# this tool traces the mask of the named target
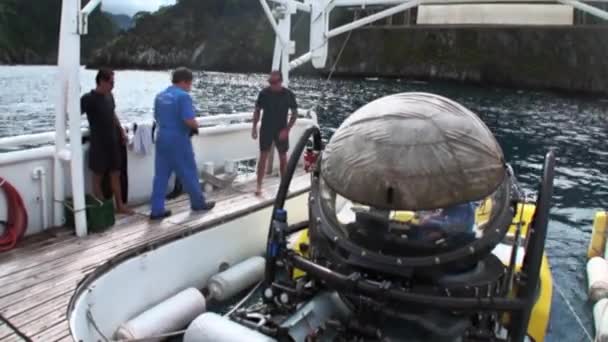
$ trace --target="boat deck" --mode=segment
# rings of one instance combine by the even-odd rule
[[[134,248],[148,244],[175,234],[215,224],[230,216],[269,205],[273,202],[279,183],[279,177],[270,177],[265,180],[264,193],[260,198],[254,195],[254,181],[236,183],[229,189],[214,192],[207,197],[217,202],[216,207],[211,212],[196,214],[190,212],[188,198],[184,195],[168,202],[167,207],[173,211],[172,216],[160,222],[152,222],[148,221],[149,206],[145,205],[135,208],[136,215],[119,217],[114,227],[102,233],[92,234],[84,238],[77,238],[72,230],[65,228],[54,229],[25,239],[15,250],[0,255],[0,341],[42,341],[47,342],[62,341],[73,341],[69,331],[67,312],[70,300],[79,283],[92,271],[117,255]],[[301,173],[294,176],[290,190],[293,195],[307,190],[309,186],[309,176]]]

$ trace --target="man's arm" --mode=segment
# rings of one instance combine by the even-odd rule
[[[123,144],[126,144],[127,140],[127,136],[125,131],[120,122],[120,121],[117,116],[115,108],[115,104],[114,99],[112,94],[110,94],[110,98],[112,102],[112,105],[114,109],[113,115],[113,119],[114,123],[121,133],[121,137],[120,137]]]
[[[125,144],[127,143],[128,139],[126,132],[120,122],[117,116],[116,112],[114,112],[114,122],[116,126],[119,130],[121,135],[120,138],[122,143]]]
[[[295,95],[291,92],[290,91],[291,98],[290,102],[291,114],[290,119],[288,123],[288,129],[290,129],[295,125],[298,115],[298,106]]]
[[[181,99],[181,115],[183,120],[187,127],[188,127],[194,132],[192,133],[198,134],[199,125],[195,118],[194,108],[191,97],[188,95],[184,95]]]
[[[258,134],[257,131],[257,126],[260,119],[260,108],[256,105],[253,115],[252,137],[254,140],[257,139]]]
[[[86,94],[82,96],[80,100],[81,111],[81,115],[85,113],[86,113],[87,109],[87,96]]]
[[[298,115],[298,109],[296,108],[292,108],[291,113],[290,119],[288,123],[288,129],[290,129],[295,125]]]
[[[253,115],[252,137],[254,140],[257,139],[258,135],[257,125],[258,125],[260,118],[262,105],[264,94],[262,90],[258,95],[257,100],[256,98],[255,109]]]

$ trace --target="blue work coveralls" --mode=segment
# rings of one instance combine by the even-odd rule
[[[151,215],[162,215],[165,211],[165,197],[170,176],[174,172],[189,195],[192,210],[200,210],[205,204],[205,199],[199,184],[197,169],[190,137],[190,129],[184,121],[195,118],[194,110],[191,97],[187,92],[175,86],[170,86],[155,97],[154,114],[158,131],[155,148],[155,172],[151,204]]]

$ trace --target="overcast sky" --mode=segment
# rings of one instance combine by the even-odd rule
[[[160,6],[174,4],[176,0],[102,0],[102,6],[103,10],[109,12],[119,14],[126,14],[131,16],[136,13],[140,11],[153,11],[157,10]]]

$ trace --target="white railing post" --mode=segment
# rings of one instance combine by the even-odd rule
[[[326,64],[328,55],[328,39],[326,35],[329,27],[329,19],[333,7],[330,4],[330,0],[317,0],[311,3],[310,25],[309,44],[309,48],[311,55],[312,64],[316,69],[324,68]]]
[[[59,153],[66,147],[66,112],[67,78],[64,72],[62,72],[63,67],[59,63],[57,79],[58,87],[55,116],[55,142],[54,161],[53,184],[53,225],[58,227],[63,225],[64,209],[63,203],[65,199],[65,174],[63,162],[59,157]],[[62,42],[60,38],[60,46]]]
[[[277,37],[279,36],[275,37],[275,42],[273,55],[272,66],[272,70],[280,70],[282,51],[282,46],[279,37]]]
[[[279,22],[279,31],[286,42],[283,46],[281,60],[281,70],[283,78],[283,83],[287,88],[289,85],[289,62],[290,56],[293,52],[293,43],[291,40],[291,16],[297,11],[294,5],[290,3],[285,3],[285,12],[283,18]]]
[[[87,235],[87,225],[85,209],[84,169],[83,160],[80,103],[80,79],[79,75],[80,65],[80,20],[81,0],[62,0],[62,11],[58,60],[58,68],[60,83],[60,93],[57,101],[56,120],[56,149],[54,179],[55,187],[54,191],[56,203],[54,221],[58,224],[59,218],[63,216],[63,202],[65,198],[65,174],[60,156],[65,153],[66,139],[66,112],[69,118],[70,136],[70,167],[75,228],[77,236],[82,237]]]

